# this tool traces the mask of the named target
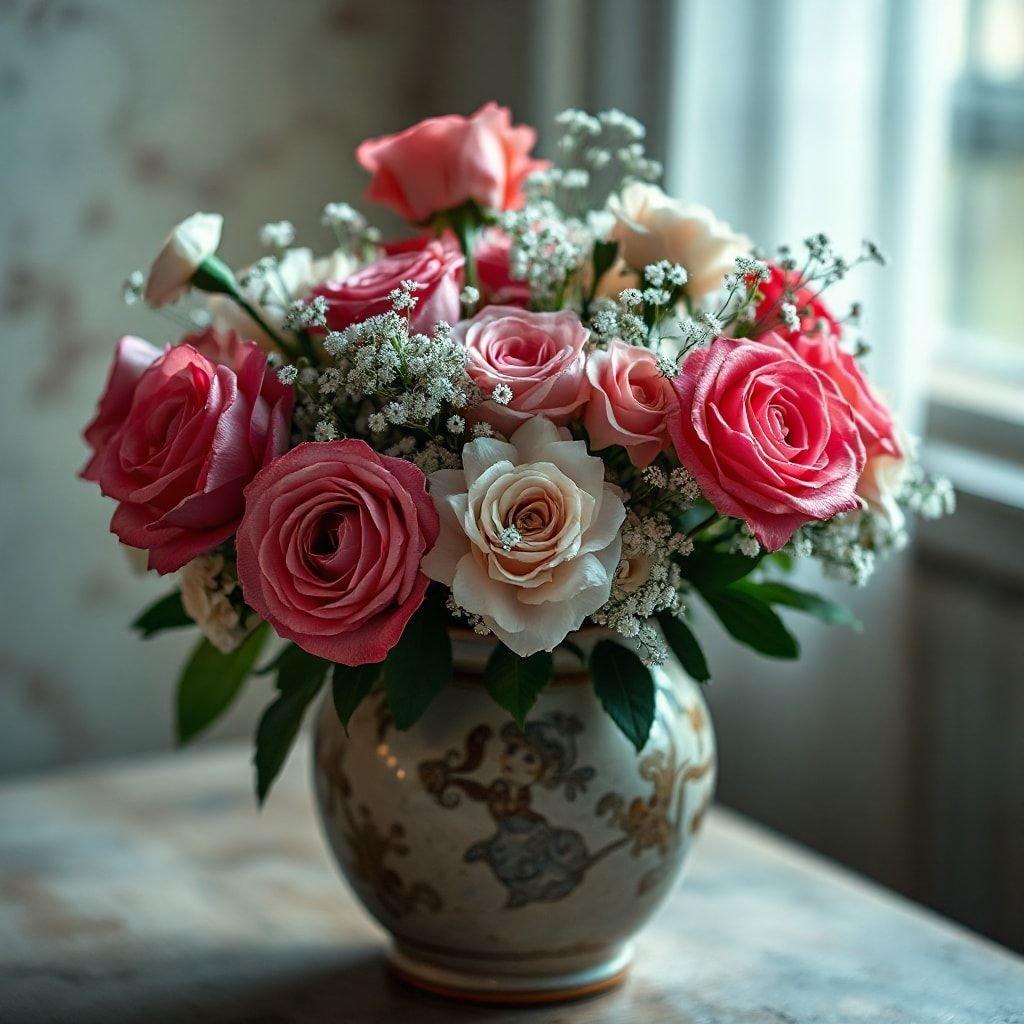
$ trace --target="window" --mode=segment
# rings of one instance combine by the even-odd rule
[[[1004,419],[1024,421],[1024,0],[965,0],[958,6],[962,16],[956,32],[960,69],[954,85],[951,108],[951,156],[945,197],[945,282],[941,289],[948,328],[937,363],[935,390],[937,401],[978,409]]]

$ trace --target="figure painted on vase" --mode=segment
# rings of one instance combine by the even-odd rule
[[[494,834],[471,845],[464,853],[465,862],[485,862],[507,891],[506,908],[562,899],[575,889],[594,860],[578,831],[556,827],[532,807],[532,794],[537,786],[562,791],[571,801],[595,775],[593,767],[576,767],[576,737],[583,727],[577,717],[555,712],[527,722],[522,729],[510,722],[500,732],[499,775],[487,784],[466,776],[480,768],[493,733],[488,725],[479,725],[468,735],[463,753],[453,750],[443,759],[421,763],[419,772],[422,783],[442,807],[455,807],[460,801],[460,793],[470,799],[485,804],[496,826]]]

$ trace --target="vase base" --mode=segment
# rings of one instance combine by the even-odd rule
[[[437,996],[467,1002],[513,1005],[530,1005],[571,1001],[596,995],[616,987],[625,981],[632,962],[632,951],[628,946],[618,950],[608,959],[581,969],[557,974],[514,975],[495,973],[484,974],[441,965],[418,957],[407,948],[392,947],[389,956],[389,969],[402,982]]]

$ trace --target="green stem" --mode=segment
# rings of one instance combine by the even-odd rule
[[[723,518],[719,513],[713,511],[705,519],[701,521],[687,533],[687,537],[692,540],[699,534]]]

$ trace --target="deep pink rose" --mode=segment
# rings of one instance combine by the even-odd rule
[[[853,355],[842,349],[837,336],[818,332],[808,335],[797,335],[791,342],[796,352],[808,363],[828,376],[852,408],[854,419],[869,460],[878,454],[900,458],[902,454],[891,412],[874,393]]]
[[[799,526],[860,507],[854,491],[866,458],[851,408],[827,376],[804,362],[787,342],[771,332],[756,340],[717,338],[709,348],[691,352],[674,384],[678,404],[670,416],[669,431],[682,464],[694,475],[708,499],[720,513],[745,519],[762,545],[771,552],[783,546]]]
[[[239,576],[246,601],[283,636],[316,656],[350,666],[382,661],[398,639],[423,598],[429,580],[420,570],[420,560],[438,538],[438,517],[421,471],[409,462],[377,454],[363,440],[303,443],[263,470],[245,491],[246,511],[236,537]]]
[[[788,341],[793,341],[801,332],[810,333],[815,330],[818,320],[826,321],[828,332],[841,336],[841,327],[824,301],[809,287],[801,283],[799,273],[795,271],[786,272],[776,264],[769,264],[770,278],[757,285],[762,298],[755,308],[755,320],[760,334],[772,330]],[[792,300],[801,321],[801,327],[799,331],[787,327],[781,317],[781,306],[787,288],[792,289]]]
[[[606,350],[594,351],[588,358],[586,372],[592,389],[584,414],[584,423],[594,449],[600,449],[615,445],[623,445],[636,467],[645,468],[668,444],[668,415],[675,403],[671,382],[659,371],[656,355],[648,349],[631,346],[620,340],[613,340]]]
[[[322,295],[328,302],[327,321],[329,329],[340,330],[393,308],[389,294],[406,280],[414,280],[422,286],[415,294],[418,301],[410,319],[413,331],[429,333],[439,320],[454,324],[461,314],[460,295],[462,289],[464,259],[460,252],[436,240],[421,247],[386,256],[350,275],[342,281],[328,281],[314,289],[313,296]]]
[[[526,308],[530,304],[531,296],[529,285],[524,280],[511,278],[509,255],[511,238],[500,229],[489,229],[480,235],[474,250],[478,280],[483,302],[487,304],[514,306]]]
[[[366,192],[367,198],[391,208],[408,221],[421,224],[437,213],[449,210],[471,200],[486,208],[498,210],[518,209],[523,203],[522,182],[532,171],[548,166],[547,162],[533,159],[529,155],[536,140],[535,129],[525,126],[512,126],[510,110],[489,102],[469,118],[457,115],[429,118],[397,134],[364,141],[356,150],[357,161],[374,175]]]
[[[119,502],[110,527],[124,544],[149,551],[149,567],[163,574],[178,569],[195,556],[216,546],[234,533],[242,512],[243,490],[255,473],[288,447],[293,391],[281,384],[266,364],[266,354],[253,342],[236,343],[236,367],[214,363],[187,342],[166,350],[130,383],[145,350],[122,341],[97,416],[84,433],[95,452],[82,475],[98,482],[103,493]]]
[[[124,336],[118,341],[102,395],[98,403],[95,416],[83,430],[83,438],[92,450],[92,455],[80,475],[87,480],[98,482],[102,455],[110,439],[123,424],[128,415],[138,381],[147,368],[161,355],[161,351],[150,343],[134,336]]]
[[[539,313],[508,306],[487,306],[473,318],[457,325],[453,333],[468,349],[470,375],[489,399],[471,410],[473,418],[487,422],[508,436],[533,415],[543,415],[559,426],[565,425],[586,401],[589,387],[584,370],[588,332],[576,314],[570,311]],[[490,399],[495,388],[504,384],[511,392],[511,399],[505,406]]]

